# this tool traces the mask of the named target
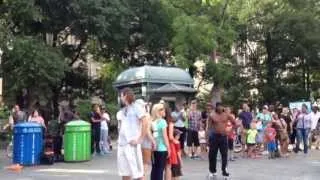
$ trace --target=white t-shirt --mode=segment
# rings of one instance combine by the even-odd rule
[[[311,128],[311,130],[314,130],[315,129],[320,118],[320,112],[315,112],[317,113],[311,112],[310,114],[312,123]]]
[[[116,118],[118,122],[118,130],[120,130],[121,120],[122,122],[124,118],[123,109],[121,109],[117,112],[116,117]]]
[[[111,121],[110,120],[110,117],[108,113],[103,113],[102,118],[103,120],[101,122],[101,129],[106,130],[108,130],[108,126],[107,122]]]
[[[140,107],[139,109],[139,106],[135,104],[132,104],[122,109],[122,114],[123,116],[121,120],[121,125],[119,133],[119,137],[118,142],[120,146],[124,146],[126,145],[131,141],[136,139],[140,136],[141,132],[141,124],[140,120],[145,116],[145,111],[144,113]]]

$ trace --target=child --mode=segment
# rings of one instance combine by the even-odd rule
[[[175,151],[171,152],[173,153],[177,153],[173,155],[176,158],[172,158],[172,166],[171,164],[172,178],[174,180],[178,180],[180,176],[182,176],[181,166],[182,162],[180,146],[180,142],[179,140],[182,133],[182,132],[176,129],[174,131],[174,140],[172,145],[174,146]]]
[[[276,136],[276,131],[273,127],[272,129],[272,122],[270,122],[267,124],[267,128],[265,130],[265,139],[267,146],[269,155],[269,159],[271,159],[275,158],[276,144],[275,140]]]
[[[207,146],[206,137],[206,133],[204,127],[203,123],[202,125],[201,123],[200,130],[198,133],[199,141],[201,149],[201,154],[204,154],[206,152]]]
[[[233,126],[231,122],[228,122],[227,127],[228,130],[229,128],[228,132],[229,130],[228,137],[228,145],[229,153],[228,158],[229,156],[229,161],[235,161],[234,158],[233,152],[234,148],[234,142],[236,137],[235,128],[234,130]]]
[[[247,132],[247,141],[248,153],[248,157],[251,158],[256,158],[255,149],[256,143],[256,139],[258,132],[256,127],[256,123],[254,122],[252,122],[250,126],[250,128]]]

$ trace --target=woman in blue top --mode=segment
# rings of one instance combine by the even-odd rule
[[[156,143],[156,147],[154,152],[153,153],[153,158],[151,176],[151,180],[163,180],[163,173],[167,162],[167,158],[170,156],[169,139],[168,141],[167,126],[166,120],[162,119],[165,115],[165,108],[163,104],[155,104],[152,109],[152,121],[153,119],[152,126],[153,136],[155,139]]]

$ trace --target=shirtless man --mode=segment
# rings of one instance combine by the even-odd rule
[[[225,177],[229,177],[229,173],[226,170],[228,158],[228,134],[231,129],[227,128],[228,122],[230,121],[235,127],[236,123],[235,119],[231,114],[224,112],[224,108],[221,103],[217,103],[216,106],[216,110],[211,113],[210,115],[210,119],[209,119],[212,123],[211,127],[213,131],[213,138],[210,138],[209,146],[210,144],[209,153],[209,172],[210,170],[209,177],[211,178],[216,175],[216,171],[217,155],[219,149],[221,154],[222,160],[222,175]]]

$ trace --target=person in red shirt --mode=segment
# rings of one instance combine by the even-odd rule
[[[265,130],[265,141],[267,145],[268,149],[269,157],[269,159],[271,159],[275,158],[276,144],[275,139],[276,135],[276,131],[273,127],[272,129],[272,122],[270,122],[267,124],[267,128]]]
[[[182,176],[182,172],[181,169],[182,163],[181,152],[180,143],[179,138],[180,140],[180,134],[181,136],[182,132],[176,129],[175,131],[174,129],[174,140],[172,144],[169,145],[174,149],[171,153],[173,154],[170,156],[171,166],[172,176],[172,180],[179,180],[179,177]]]

